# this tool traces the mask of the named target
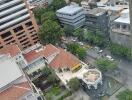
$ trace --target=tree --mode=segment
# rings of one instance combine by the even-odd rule
[[[52,84],[55,84],[57,81],[57,77],[56,79],[55,75],[51,74],[47,77],[47,81]]]
[[[117,68],[117,63],[113,61],[111,61],[105,58],[100,58],[102,59],[97,59],[95,62],[96,65],[102,72],[111,71]]]
[[[76,52],[79,47],[80,46],[76,43],[72,43],[67,45],[67,50],[71,52],[72,54],[76,55],[78,53]]]
[[[125,90],[121,92],[118,92],[120,93],[116,96],[118,100],[132,100],[132,91],[131,91],[127,89],[128,90]]]
[[[69,80],[71,81],[68,82],[68,85],[72,92],[73,91],[77,91],[80,87],[80,83],[78,79],[77,78],[73,78]]]
[[[115,43],[110,43],[109,48],[109,49],[111,52],[112,53],[121,57],[123,57],[131,60],[132,58],[131,49]]]
[[[47,11],[43,8],[36,8],[32,10],[34,11],[33,12],[36,19],[39,24],[41,24],[41,16]]]
[[[76,51],[79,58],[79,59],[83,60],[86,56],[86,49],[79,47]]]
[[[55,13],[56,12],[50,11],[49,11],[45,12],[45,13],[41,15],[41,23],[43,23],[47,20],[57,21],[55,20],[57,19]]]
[[[74,30],[72,26],[71,27],[68,25],[64,25],[64,31],[66,36],[68,36],[72,35],[73,31]]]
[[[86,49],[85,49],[81,47],[76,43],[72,43],[67,45],[67,50],[71,52],[73,54],[79,57],[79,59],[83,60],[85,58],[86,54]]]
[[[53,1],[50,7],[53,11],[55,11],[65,6],[66,6],[66,4],[65,0],[53,0]]]
[[[61,27],[57,22],[50,20],[46,20],[42,25],[41,29],[40,27],[39,38],[42,44],[50,43],[55,44],[60,42],[61,40],[61,38],[64,33],[63,29]]]
[[[51,74],[51,71],[48,67],[44,67],[42,71],[42,72],[45,76],[49,76],[47,75]]]
[[[81,28],[79,28],[75,30],[73,34],[74,36],[78,37],[79,40],[83,40],[83,29]]]
[[[105,41],[103,36],[100,31],[96,30],[94,31],[96,32],[88,31],[84,32],[84,36],[83,34],[85,40],[92,44],[100,46],[105,46]]]

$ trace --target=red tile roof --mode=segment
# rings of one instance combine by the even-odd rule
[[[53,60],[53,62],[52,60],[50,64],[49,65],[50,67],[55,68],[68,67],[70,68],[80,63],[80,60],[70,53],[66,51],[63,49],[59,48],[60,52]]]
[[[18,46],[19,45],[13,44],[9,45],[7,45],[7,46],[1,49],[0,50],[0,54],[10,54],[12,58],[13,57],[17,55],[17,54],[21,52],[21,51]]]
[[[51,44],[49,44],[45,46],[43,51],[40,53],[44,55],[44,57],[47,57],[53,54],[54,53],[59,52],[59,49],[53,45]]]
[[[51,44],[47,45],[42,48],[40,49],[42,50],[35,51],[37,50],[33,50],[25,54],[24,53],[24,57],[28,63],[29,63],[36,59],[40,57],[47,57],[54,53],[59,51],[56,47]]]
[[[39,53],[34,50],[33,50],[29,52],[25,54],[24,53],[24,57],[28,63],[29,63],[38,58],[41,56]]]
[[[16,85],[13,85],[13,86],[0,93],[0,100],[17,100],[18,99],[31,90],[30,85],[29,86],[28,82],[24,82]]]

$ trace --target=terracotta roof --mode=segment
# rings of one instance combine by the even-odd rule
[[[9,45],[8,45],[1,49],[0,50],[0,54],[10,54],[12,58],[13,57],[17,55],[17,54],[21,52],[21,51],[18,46],[19,45],[13,44]]]
[[[41,56],[39,53],[34,50],[33,50],[29,52],[25,54],[24,53],[24,57],[28,63],[29,63],[38,58]]]
[[[40,57],[47,57],[56,52],[59,51],[56,47],[51,44],[45,46],[39,50],[33,50],[25,54],[24,53],[24,57],[28,63],[29,63],[36,59]]]
[[[59,48],[60,52],[54,59],[55,60],[51,61],[51,63],[49,65],[50,67],[55,68],[68,67],[70,68],[80,63],[79,59],[75,57],[75,56],[61,48]]]
[[[0,100],[16,100],[23,96],[23,95],[31,90],[30,86],[29,86],[28,82],[24,82],[16,85],[13,85],[13,86],[0,93]]]
[[[43,51],[40,53],[44,55],[44,57],[47,57],[54,53],[59,52],[59,49],[53,45],[51,44],[49,44],[45,46]]]

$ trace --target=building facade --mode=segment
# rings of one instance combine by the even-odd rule
[[[106,10],[99,8],[95,8],[93,9],[88,11],[86,15],[86,19],[85,24],[89,30],[94,31],[98,30],[102,32],[104,34],[108,34],[109,32],[109,19],[108,12]]]
[[[44,7],[44,8],[51,4],[53,0],[28,0],[29,5],[32,7],[32,6],[37,7]]]
[[[57,10],[56,14],[62,25],[67,25],[73,27],[74,29],[80,27],[84,25],[85,19],[85,12],[82,7],[80,7],[76,5],[70,5],[66,6],[58,10]]]
[[[0,48],[2,48],[7,45],[9,45],[13,43],[17,44],[21,49],[24,49],[36,43],[37,43],[38,39],[37,33],[38,31],[38,27],[35,20],[32,12],[30,11],[26,0],[4,0],[0,1]]]
[[[112,28],[110,34],[110,38],[113,43],[117,43],[118,44],[126,47],[130,47],[131,43],[130,34],[130,22],[129,13],[129,9],[125,9],[127,10],[122,11],[121,16],[115,20],[114,21],[111,28]]]

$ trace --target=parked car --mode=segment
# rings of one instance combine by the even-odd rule
[[[78,42],[78,44],[80,44],[81,46],[85,45],[81,42]]]
[[[106,59],[107,58],[112,61],[114,61],[114,60],[110,55],[106,55]]]

